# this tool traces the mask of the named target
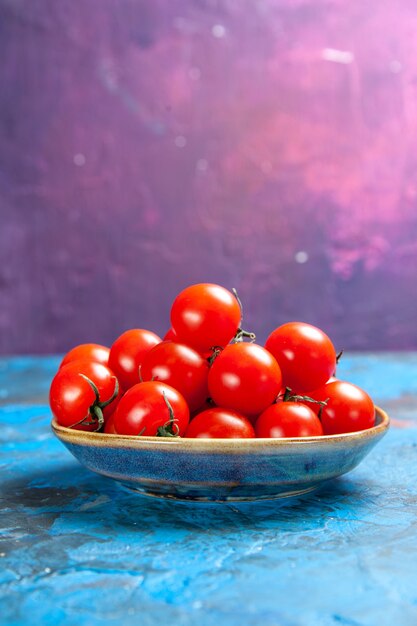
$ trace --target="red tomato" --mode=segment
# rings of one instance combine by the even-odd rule
[[[208,397],[208,381],[209,363],[198,352],[183,344],[167,341],[158,344],[148,352],[145,356],[140,369],[141,376],[144,381],[156,380],[164,382],[179,391],[184,397],[188,404],[190,411],[194,411],[200,408]]]
[[[114,343],[111,348],[109,359],[109,366],[115,373],[123,390],[127,390],[134,385],[140,382],[139,373],[140,366],[146,353],[156,345],[161,342],[161,338],[151,331],[140,329],[132,329],[123,333]]]
[[[83,360],[70,362],[59,369],[51,384],[50,391],[50,404],[52,412],[60,425],[81,430],[97,430],[99,426],[99,419],[95,407],[101,408],[105,419],[112,414],[119,401],[120,393],[106,406],[101,406],[112,399],[116,390],[117,382],[116,378],[109,368],[101,364]],[[98,399],[92,387],[83,375],[93,382],[98,392]]]
[[[108,362],[110,350],[109,348],[98,344],[90,343],[85,344],[80,344],[69,351],[64,357],[60,365],[60,367],[72,361],[83,359],[88,360],[108,366]]]
[[[109,434],[117,434],[114,427],[114,416],[112,415],[106,420],[104,428],[104,433]]]
[[[372,400],[367,393],[355,385],[343,381],[337,380],[337,381],[326,384],[321,388],[309,393],[309,396],[316,400],[324,401],[328,399],[327,405],[323,407],[321,414],[321,420],[324,432],[327,435],[352,432],[363,430],[370,428],[375,425],[375,408]],[[319,411],[320,406],[309,403],[309,405],[315,412]]]
[[[156,381],[140,383],[130,388],[123,396],[114,415],[114,427],[117,434],[151,436],[164,435],[183,435],[188,425],[189,419],[189,411],[186,401],[180,393],[169,385]],[[173,420],[171,415],[169,405],[173,410]]]
[[[316,414],[308,407],[298,402],[282,402],[270,406],[261,414],[256,422],[255,427],[256,437],[263,438],[304,437],[311,437],[323,435],[323,428]]]
[[[300,322],[290,322],[279,327],[272,332],[266,341],[265,348],[275,357],[281,368],[284,385],[301,392],[313,390],[323,385],[334,373],[336,366],[336,354],[333,344],[325,333],[316,327]]]
[[[229,291],[218,285],[204,283],[191,286],[185,289],[176,297],[171,310],[171,321],[172,327],[177,336],[178,340],[192,347],[199,352],[205,353],[215,346],[226,346],[235,335],[239,327],[241,319],[241,312],[239,304],[235,296]]]
[[[215,360],[210,369],[208,382],[209,386],[209,394],[217,406],[231,409],[247,415],[259,414],[274,401],[282,386],[282,378],[280,369],[274,357],[266,350],[257,344],[249,343],[237,343],[227,346]]]
[[[255,435],[253,427],[247,418],[236,411],[228,410],[221,408],[211,408],[200,413],[191,421],[185,434],[186,438],[253,438]]]
[[[166,341],[179,342],[179,340],[175,332],[171,327],[166,333],[164,336],[163,341]],[[202,355],[204,359],[208,360],[212,357],[213,353],[212,349],[209,350],[202,353],[200,354]]]

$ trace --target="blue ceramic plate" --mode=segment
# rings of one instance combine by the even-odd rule
[[[119,481],[130,488],[145,495],[182,500],[209,501],[244,501],[290,497],[310,492],[326,481],[346,473],[355,468],[387,431],[390,419],[383,410],[376,408],[376,425],[370,429],[353,433],[308,438],[258,439],[193,439],[140,437],[84,432],[61,427],[53,420],[52,427],[56,435],[80,463],[91,470]]]

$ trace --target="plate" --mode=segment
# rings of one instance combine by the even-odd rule
[[[310,492],[329,480],[345,474],[355,468],[385,434],[389,426],[389,416],[381,409],[376,406],[376,422],[373,428],[358,432],[317,437],[268,439],[199,439],[136,437],[79,431],[62,427],[52,420],[52,427],[55,434],[81,464],[95,472],[118,481],[127,487],[143,495],[182,500],[225,502],[262,500],[297,496]]]

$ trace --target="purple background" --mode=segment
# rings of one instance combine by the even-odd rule
[[[0,0],[0,352],[60,352],[81,341],[110,342],[127,327],[149,327],[162,334],[168,326],[170,302],[178,290],[190,283],[208,281],[237,287],[246,309],[245,324],[263,339],[276,324],[298,318],[324,327],[339,348],[388,349],[417,348],[417,2],[404,0],[262,0]]]

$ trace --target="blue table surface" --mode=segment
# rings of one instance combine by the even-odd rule
[[[115,482],[84,470],[52,434],[46,393],[60,357],[21,357],[0,359],[0,465],[1,469],[0,624],[25,624],[82,625],[108,624],[139,625],[172,624],[208,626],[299,626],[416,626],[417,616],[417,353],[345,354],[337,375],[363,386],[394,419],[389,433],[354,472],[327,484],[320,491],[296,500],[230,505],[204,505],[149,499],[124,491]]]

